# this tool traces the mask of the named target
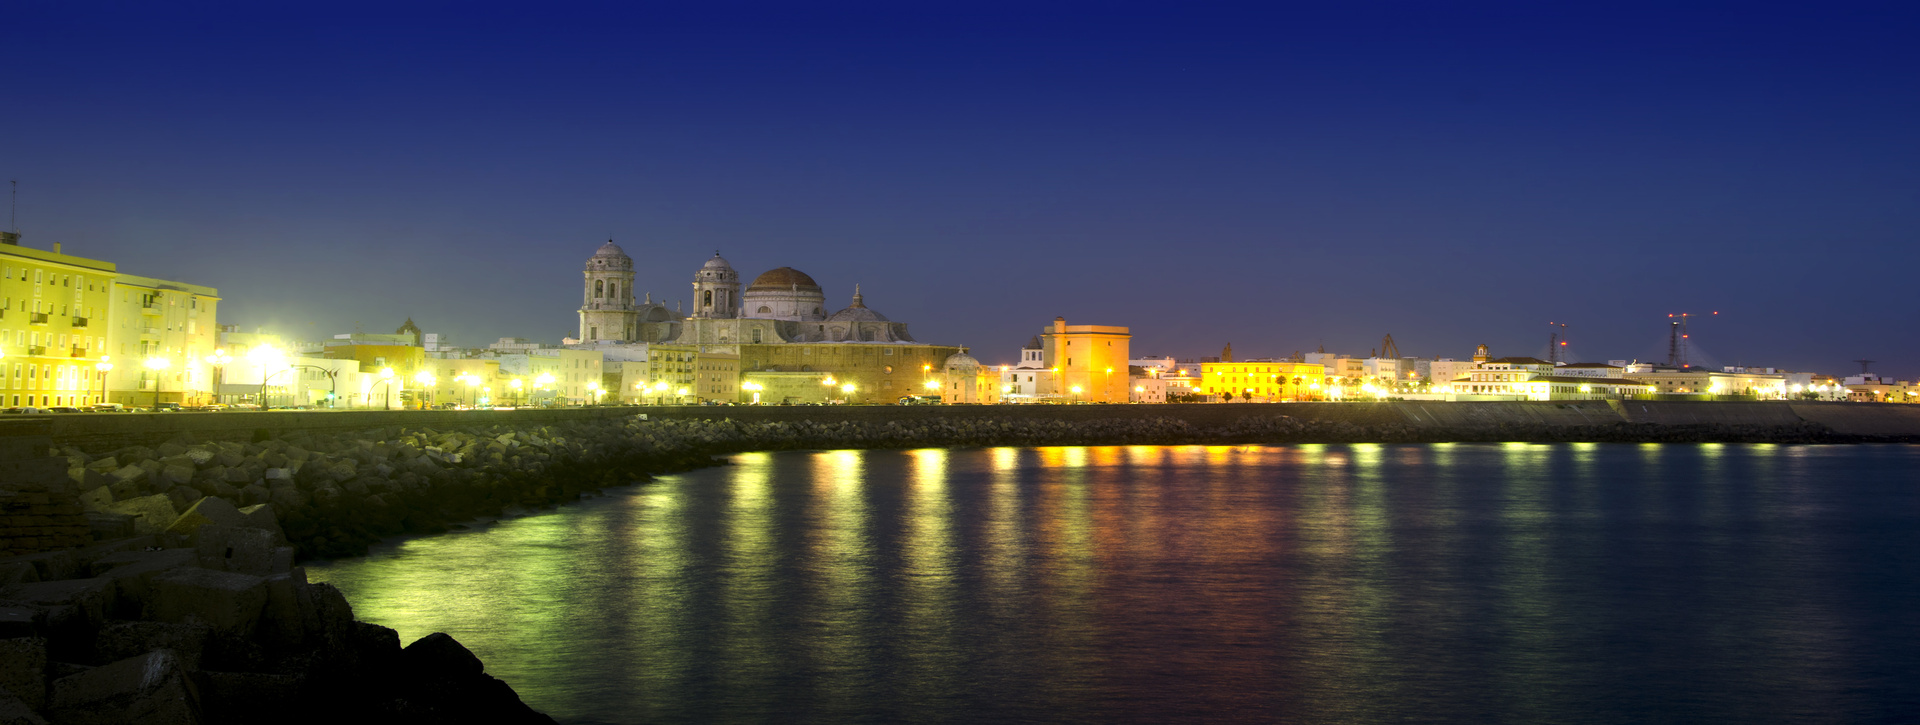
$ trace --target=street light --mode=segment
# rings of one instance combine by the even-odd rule
[[[841,391],[847,396],[845,400],[849,405],[851,403],[852,396],[856,389],[855,383],[846,383],[841,387]]]
[[[513,391],[516,406],[520,404],[522,400],[522,389],[523,385],[522,380],[516,378],[509,381],[509,386]]]
[[[386,385],[383,389],[383,409],[390,409],[390,403],[388,396],[391,389],[391,384],[395,376],[394,370],[390,367],[383,367],[378,374],[379,380],[373,385]],[[371,398],[370,391],[372,386],[369,386],[368,402],[370,407]]]
[[[599,398],[603,393],[598,382],[589,382],[586,387],[588,392],[591,397],[591,404],[597,405]]]
[[[103,355],[100,360],[95,366],[100,374],[102,394],[106,392],[105,380],[109,372],[113,369],[113,365],[110,361],[110,356]],[[103,394],[98,402],[106,402]]]
[[[760,391],[764,390],[764,386],[759,383],[749,381],[741,385],[742,389],[752,393],[752,403],[756,405],[761,404],[761,395]]]
[[[158,413],[159,409],[161,384],[161,372],[170,367],[170,362],[166,357],[148,357],[144,362],[144,367],[152,372],[155,390],[153,410]]]
[[[437,378],[426,370],[421,370],[415,376],[415,381],[428,391],[428,406],[430,407],[432,403],[437,397]]]
[[[213,366],[216,374],[214,383],[213,402],[217,404],[220,400],[220,389],[224,382],[224,367],[234,359],[225,349],[218,349],[212,354],[206,357],[206,362]]]
[[[260,367],[262,380],[259,396],[260,410],[265,411],[270,409],[267,397],[268,382],[271,376],[279,372],[283,372],[285,368],[277,367],[285,364],[283,352],[267,344],[262,343],[249,350],[247,354],[248,359]],[[269,365],[277,368],[272,372],[268,371]]]

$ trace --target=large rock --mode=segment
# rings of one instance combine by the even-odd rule
[[[89,462],[86,466],[87,469],[105,474],[118,470],[122,466],[114,456],[106,456]]]
[[[153,619],[166,622],[206,624],[219,634],[233,636],[245,636],[251,633],[258,621],[267,596],[263,577],[195,568],[181,568],[163,573],[152,580],[153,594],[149,609]]]
[[[161,470],[159,477],[160,482],[156,485],[176,486],[189,484],[193,479],[196,468],[190,464],[183,463],[169,464]]]
[[[5,688],[0,686],[0,725],[47,725],[47,721],[37,713],[24,701]]]
[[[194,503],[166,528],[167,533],[191,536],[202,527],[207,525],[226,526],[244,525],[246,518],[231,503],[215,497],[203,497]]]
[[[108,511],[135,516],[135,534],[142,535],[162,532],[176,520],[178,513],[170,497],[164,494],[157,494],[117,502],[108,507]]]
[[[110,579],[90,578],[47,581],[17,585],[0,592],[0,599],[20,604],[48,607],[70,606],[88,622],[102,622],[116,600],[116,584]]]
[[[178,656],[183,666],[190,671],[198,670],[212,633],[211,626],[194,623],[171,623],[147,621],[114,620],[101,627],[96,636],[94,645],[97,656],[109,661],[138,656],[146,652],[161,649],[173,650]]]
[[[114,502],[114,496],[110,489],[105,487],[98,487],[81,494],[79,500],[84,510],[91,512],[108,512]]]
[[[0,685],[36,711],[46,706],[48,665],[47,641],[36,636],[0,640]]]
[[[261,576],[267,576],[289,572],[292,565],[292,548],[276,546],[276,532],[241,526],[205,526],[200,529],[196,544],[198,563],[202,568]]]
[[[141,611],[151,598],[153,578],[165,572],[195,563],[195,553],[188,549],[165,549],[153,551],[142,550],[115,552],[101,557],[92,563],[91,570],[95,578],[113,581],[117,598],[116,606],[108,613],[131,617],[141,616]]]
[[[54,722],[76,725],[139,723],[146,725],[188,725],[200,722],[201,709],[197,690],[177,654],[164,648],[59,679],[53,683],[52,701],[48,713]]]

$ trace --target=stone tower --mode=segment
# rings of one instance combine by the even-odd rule
[[[580,319],[579,338],[582,342],[609,341],[625,342],[634,340],[637,315],[632,286],[634,276],[632,259],[618,246],[609,240],[587,261],[584,271],[583,304],[579,311]]]
[[[740,305],[740,284],[738,274],[717,251],[696,273],[693,282],[694,293],[693,310],[689,317],[696,318],[727,319],[739,317]]]
[[[1484,363],[1492,360],[1488,346],[1484,344],[1477,345],[1476,351],[1472,359],[1476,363]]]

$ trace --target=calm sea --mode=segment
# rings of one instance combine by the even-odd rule
[[[442,630],[464,642],[533,706],[565,722],[1115,722],[1204,721],[1537,723],[1906,722],[1920,721],[1920,446],[1435,444],[843,451],[737,455],[730,466],[668,477],[556,510],[382,547],[366,558],[309,567],[310,578],[339,585],[362,619],[396,628],[406,642]]]

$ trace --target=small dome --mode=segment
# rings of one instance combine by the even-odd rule
[[[732,270],[730,264],[717,253],[702,266],[706,269],[723,269]]]
[[[790,267],[781,267],[761,274],[748,286],[748,291],[759,290],[789,290],[797,287],[803,289],[820,290],[819,285],[805,273]]]
[[[883,322],[888,321],[885,316],[865,306],[857,284],[856,289],[850,306],[831,315],[827,321],[861,322],[866,321],[874,321]]]
[[[616,244],[610,240],[604,244],[587,261],[585,269],[589,272],[611,270],[630,270],[632,266],[632,259]]]
[[[980,366],[978,360],[964,353],[957,353],[946,358],[943,364],[943,368],[953,369],[976,368]]]

